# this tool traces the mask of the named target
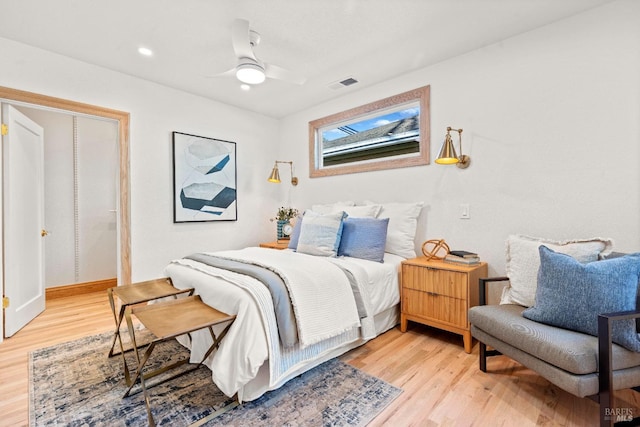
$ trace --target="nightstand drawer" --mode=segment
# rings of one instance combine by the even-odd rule
[[[416,290],[455,298],[465,300],[467,299],[467,285],[468,277],[466,273],[431,268],[427,268],[419,266],[404,264],[402,267],[402,280],[403,288]]]
[[[402,308],[403,312],[428,319],[446,323],[463,328],[467,326],[467,300],[454,298],[429,292],[424,292],[406,288],[403,289]]]

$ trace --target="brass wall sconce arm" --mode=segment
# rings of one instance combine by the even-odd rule
[[[267,181],[274,183],[279,183],[281,182],[279,174],[278,164],[281,163],[289,164],[291,171],[291,184],[295,187],[298,183],[298,178],[294,176],[293,167],[293,161],[277,161],[276,159],[274,166],[270,175]]]

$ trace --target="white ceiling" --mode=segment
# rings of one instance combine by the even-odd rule
[[[171,87],[278,118],[344,94],[510,37],[609,2],[614,0],[90,0],[0,0],[2,20],[0,36]],[[260,33],[263,39],[254,52],[260,59],[306,76],[308,81],[302,86],[271,80],[244,92],[234,76],[207,78],[236,66],[231,40],[231,26],[236,17],[250,21],[252,29]],[[348,88],[333,90],[327,86],[350,75],[360,82]],[[153,57],[143,57],[136,51],[142,45],[154,50]]]

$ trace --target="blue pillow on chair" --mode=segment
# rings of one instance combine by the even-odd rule
[[[348,218],[344,221],[342,234],[340,244],[338,250],[338,256],[346,256],[364,259],[383,263],[389,219],[364,218]]]
[[[523,311],[523,316],[531,320],[597,336],[597,318],[598,314],[635,310],[640,274],[640,252],[617,258],[583,264],[568,255],[557,253],[544,246],[539,246],[540,266],[538,273],[538,284],[534,306]],[[634,319],[614,321],[612,331],[612,341],[635,352],[640,352],[640,340],[636,328],[636,323]]]

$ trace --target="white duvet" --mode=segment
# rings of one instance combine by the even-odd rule
[[[193,287],[204,302],[224,312],[238,316],[217,351],[210,356],[206,363],[211,368],[213,381],[229,397],[237,393],[240,400],[253,400],[268,390],[277,388],[292,375],[323,361],[337,349],[353,347],[375,336],[374,315],[398,303],[399,297],[397,272],[400,259],[388,257],[391,261],[384,264],[349,258],[327,258],[313,257],[293,252],[259,248],[215,253],[236,259],[257,256],[260,264],[275,264],[270,268],[286,270],[286,263],[296,266],[294,273],[286,273],[290,285],[311,286],[295,302],[307,317],[303,324],[305,339],[293,348],[287,349],[280,346],[271,295],[263,284],[248,276],[216,268],[188,259],[174,260],[165,270],[177,288]],[[207,331],[198,331],[193,336],[191,346],[191,362],[200,362],[211,341]],[[361,294],[367,315],[358,321],[357,310],[353,294],[344,294],[344,285],[351,293],[349,279],[356,281],[354,289]],[[333,283],[326,289],[322,289],[323,281],[314,276],[324,276],[327,271],[333,271],[329,276],[336,280],[336,272],[342,275],[337,284]],[[335,306],[345,312],[336,317]],[[320,323],[308,322],[315,318]],[[184,338],[181,342],[189,344]]]
[[[353,276],[348,276],[338,264],[328,263],[326,258],[296,253],[289,251],[279,251],[255,247],[251,247],[240,250],[217,252],[211,255],[264,267],[276,272],[284,281],[288,290],[296,319],[300,346],[305,347],[340,334],[360,325],[357,307],[352,286],[359,289],[359,284]]]

